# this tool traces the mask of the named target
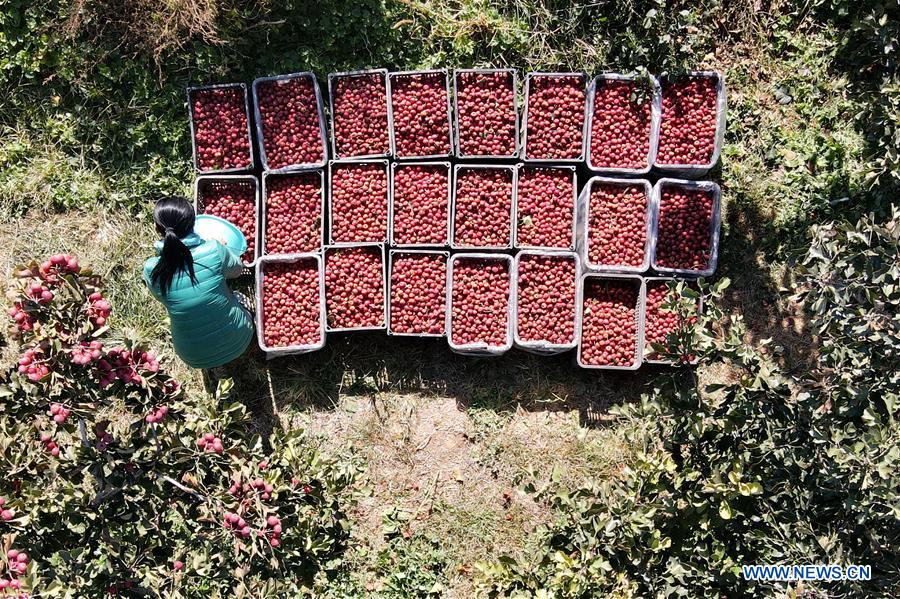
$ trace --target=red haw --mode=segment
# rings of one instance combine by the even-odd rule
[[[663,268],[693,270],[702,270],[708,267],[711,257],[712,246],[711,231],[713,219],[714,194],[713,190],[698,189],[664,184],[660,194],[657,243],[655,261],[656,265]]]
[[[446,256],[440,254],[406,253],[398,252],[393,254],[390,285],[390,331],[394,333],[439,335],[444,332],[446,308],[446,275],[447,271]]]
[[[9,549],[6,553],[6,573],[10,578],[0,578],[0,595],[6,596],[7,591],[13,591],[13,596],[22,597],[26,597],[26,595],[18,595],[17,592],[22,589],[23,582],[19,579],[26,574],[30,562],[30,558],[26,552],[15,549]]]
[[[511,246],[511,219],[513,200],[513,171],[505,168],[466,167],[458,169],[455,184],[456,191],[453,218],[453,242],[455,246],[462,247],[504,248]]]
[[[333,163],[331,171],[331,237],[333,243],[387,242],[388,216],[388,181],[387,164],[380,162],[375,163]]]
[[[246,238],[248,248],[241,258],[246,263],[254,262],[256,255],[255,247],[256,227],[256,204],[255,189],[250,183],[237,181],[228,182],[220,181],[211,181],[200,187],[200,203],[203,213],[223,218],[238,227]]]
[[[637,312],[639,296],[638,287],[632,282],[589,278],[584,281],[580,362],[593,366],[612,366],[625,367],[633,365],[636,361],[637,341]]]
[[[448,244],[449,186],[449,166],[443,165],[397,164],[393,172],[393,204],[392,243],[399,245],[444,245]]]
[[[384,326],[384,266],[380,249],[373,247],[360,247],[356,248],[331,248],[326,253],[325,280],[328,322],[331,329],[340,329],[376,328]]]
[[[535,75],[530,78],[528,93],[525,158],[547,160],[577,160],[581,158],[583,150],[586,98],[584,77],[578,73],[565,76]]]
[[[714,153],[717,125],[717,83],[714,77],[689,77],[673,81],[664,81],[662,88],[662,110],[659,143],[656,163],[662,165],[704,165],[710,162]]]
[[[191,105],[193,117],[195,150],[198,170],[203,171],[239,169],[247,169],[251,167],[251,152],[246,109],[246,99],[244,90],[240,86],[214,89],[196,90],[191,93]]]
[[[289,176],[269,176],[266,180],[265,254],[304,253],[318,251],[322,246],[322,217],[323,211],[322,184],[318,173],[305,173]]]
[[[447,155],[451,154],[447,82],[447,75],[441,71],[436,73],[391,74],[391,106],[393,121],[395,152],[398,157],[406,157]]]
[[[6,503],[6,499],[4,497],[0,497],[0,520],[7,521],[11,520],[15,515],[14,511],[10,508],[5,507]]]
[[[325,155],[319,118],[319,108],[312,77],[303,76],[260,83],[257,87],[258,107],[262,122],[262,142],[266,158],[267,168],[273,170],[298,165],[322,164],[325,160]]]
[[[388,127],[385,73],[371,73],[369,74],[347,75],[334,77],[332,90],[333,128],[336,156],[342,158],[381,155],[390,154]]]
[[[262,288],[262,319],[263,337],[267,347],[283,347],[318,344],[321,340],[320,276],[318,263],[310,258],[289,263],[268,263],[264,265]]]
[[[221,438],[210,432],[207,432],[197,439],[196,443],[198,448],[207,452],[219,454],[223,453],[224,447]]]
[[[592,266],[612,266],[640,268],[644,263],[646,253],[647,229],[647,215],[650,199],[645,186],[640,184],[626,185],[595,182],[589,195],[587,245],[587,253],[588,263]]]
[[[575,190],[574,189],[574,172],[565,168],[539,167],[525,167],[520,169],[517,184],[517,216],[516,245],[520,247],[534,247],[568,249],[573,248]]]
[[[517,275],[517,336],[521,342],[541,342],[549,344],[563,345],[572,343],[575,338],[576,291],[576,258],[572,256],[557,256],[526,254],[520,254]]]
[[[481,343],[491,346],[503,346],[508,344],[510,275],[507,262],[501,259],[471,258],[460,258],[454,263],[452,276],[451,325],[451,341],[457,345],[465,345]]]
[[[590,128],[590,164],[591,168],[612,169],[630,169],[637,170],[649,168],[649,156],[652,119],[651,98],[637,99],[637,85],[636,81],[600,78],[596,82]]]
[[[674,291],[670,291],[667,282],[663,280],[647,281],[644,337],[645,343],[645,354],[648,360],[661,360],[663,358],[652,349],[652,344],[666,345],[668,335],[686,327],[690,327],[697,323],[697,312],[693,313],[685,319],[676,311],[670,310],[662,307],[677,297]],[[678,360],[682,362],[690,362],[694,359],[694,355],[683,355]]]
[[[457,72],[456,77],[456,101],[460,156],[513,156],[516,150],[516,116],[515,95],[513,74],[507,70],[497,72]]]

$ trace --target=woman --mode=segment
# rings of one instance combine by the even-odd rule
[[[204,241],[194,231],[195,213],[190,203],[183,197],[164,197],[155,204],[154,219],[157,233],[164,238],[155,245],[158,256],[148,259],[144,266],[144,278],[155,298],[164,304],[169,314],[175,351],[183,361],[191,367],[209,369],[221,366],[240,356],[251,342],[254,328],[250,312],[242,306],[237,296],[227,286],[226,279],[238,277],[243,269],[240,257],[219,242],[214,240]]]

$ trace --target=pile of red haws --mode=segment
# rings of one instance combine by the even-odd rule
[[[308,72],[256,79],[249,94],[244,83],[188,89],[198,210],[232,220],[247,236],[246,266],[256,268],[258,341],[262,350],[276,355],[313,351],[324,346],[327,333],[378,329],[390,335],[444,337],[455,352],[498,356],[513,347],[545,355],[575,350],[576,362],[584,368],[636,369],[644,362],[665,362],[657,349],[698,319],[667,310],[670,280],[712,275],[717,265],[720,191],[716,183],[692,180],[708,172],[718,160],[724,125],[724,81],[719,73],[699,72],[657,80],[649,76],[600,75],[591,80],[586,73],[520,73],[509,68],[389,72],[385,69],[329,74],[326,102],[316,76]],[[696,356],[687,351],[669,360],[689,364]]]

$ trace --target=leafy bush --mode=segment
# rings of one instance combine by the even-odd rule
[[[800,298],[810,310],[810,325],[821,343],[819,367],[802,380],[788,380],[771,361],[743,342],[745,330],[740,318],[726,316],[715,304],[727,282],[702,286],[707,304],[695,342],[702,363],[726,370],[723,382],[697,390],[692,372],[682,371],[661,377],[642,404],[621,408],[623,417],[647,419],[652,425],[639,441],[648,449],[615,480],[589,485],[568,492],[550,484],[534,491],[558,513],[556,521],[539,536],[537,557],[520,562],[509,558],[482,566],[482,589],[490,596],[581,598],[616,592],[629,596],[771,596],[777,585],[743,580],[741,564],[871,564],[872,582],[828,582],[828,596],[891,597],[900,589],[900,505],[900,428],[898,422],[900,308],[900,213],[882,226],[868,217],[855,225],[828,225],[814,230],[814,243],[797,271],[803,290]],[[673,335],[671,353],[676,356],[683,336]]]
[[[110,307],[100,292],[101,280],[68,256],[59,255],[44,263],[19,267],[9,291],[11,336],[19,341],[23,353],[17,368],[0,374],[0,458],[5,470],[0,486],[4,512],[0,521],[1,547],[25,551],[31,560],[21,577],[0,566],[0,578],[41,596],[95,596],[104,593],[175,597],[304,595],[338,568],[349,532],[345,514],[358,467],[354,459],[329,459],[314,450],[305,434],[276,432],[265,440],[249,433],[243,405],[228,402],[229,381],[221,382],[215,398],[188,398],[153,353],[132,342],[114,348],[105,345]]]

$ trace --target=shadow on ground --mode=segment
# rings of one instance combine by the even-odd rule
[[[498,358],[478,358],[452,353],[443,339],[388,337],[381,332],[330,335],[325,349],[311,354],[267,360],[261,352],[255,351],[225,369],[235,382],[235,396],[243,399],[259,418],[264,419],[276,410],[295,409],[329,409],[336,406],[341,396],[375,396],[380,393],[414,393],[452,397],[460,409],[488,409],[501,412],[519,409],[551,411],[577,409],[585,426],[601,425],[611,406],[638,400],[647,382],[653,379],[659,368],[646,366],[636,372],[594,371],[581,369],[575,364],[574,352],[553,356],[540,356],[514,349]]]

